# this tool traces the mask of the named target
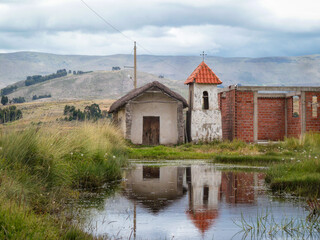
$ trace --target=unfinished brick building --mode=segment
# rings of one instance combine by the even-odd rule
[[[305,133],[311,131],[316,132],[320,132],[320,118],[319,113],[320,87],[288,87],[244,86],[228,86],[230,87],[218,90],[219,100],[219,106],[221,111],[222,121],[222,135],[225,140],[241,139],[247,142],[268,141],[273,141],[282,140],[286,137],[299,137]]]

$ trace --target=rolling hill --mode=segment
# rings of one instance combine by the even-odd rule
[[[114,73],[109,72],[113,66],[132,66],[133,59],[133,55],[90,56],[72,55],[61,55],[33,52],[19,52],[13,53],[0,54],[0,88],[14,83],[25,80],[27,76],[39,74],[44,75],[53,73],[60,69],[88,71],[95,71],[91,74],[87,74],[78,77],[70,76],[21,89],[11,95],[13,96],[39,94],[44,94],[52,91],[53,97],[67,96],[71,98],[106,96],[106,91],[110,97],[116,97],[126,92],[129,88],[130,81],[127,77],[129,70]],[[232,84],[253,85],[309,85],[320,86],[320,55],[311,55],[309,56],[286,57],[246,58],[235,58],[207,57],[206,62],[214,71],[223,82],[224,87]],[[138,80],[139,84],[157,79],[159,75],[164,75],[163,82],[170,86],[180,90],[183,82],[192,72],[201,61],[201,58],[196,56],[164,56],[138,55],[138,70],[140,73]],[[186,91],[183,87],[180,93]]]
[[[49,100],[55,101],[63,99],[65,100],[80,99],[116,99],[133,89],[133,80],[129,77],[134,75],[132,70],[122,70],[120,71],[97,71],[80,75],[68,75],[64,77],[57,78],[40,83],[28,86],[20,87],[14,92],[8,95],[9,99],[17,97],[24,97],[27,101],[31,101],[34,95],[49,95],[53,96]],[[187,93],[187,88],[183,86],[183,81],[176,81],[163,78],[160,79],[156,76],[148,73],[138,72],[137,76],[138,80],[138,87],[152,81],[160,81],[174,90],[184,95]]]

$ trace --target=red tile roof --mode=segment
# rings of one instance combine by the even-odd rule
[[[211,229],[210,228],[213,224],[215,220],[216,219],[217,219],[219,214],[217,209],[210,209],[212,210],[196,211],[188,210],[187,213],[188,217],[191,219],[194,224],[203,235],[207,230]]]
[[[189,84],[194,82],[198,83],[207,84],[222,84],[222,82],[216,75],[208,66],[204,61],[193,71],[193,72],[188,78],[185,82],[185,84]]]

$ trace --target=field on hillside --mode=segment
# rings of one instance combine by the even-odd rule
[[[83,111],[86,106],[91,104],[96,103],[100,106],[101,111],[108,110],[111,105],[115,100],[103,99],[105,100],[98,99],[100,100],[77,100],[61,101],[53,102],[40,100],[38,101],[30,102],[19,104],[14,104],[17,108],[21,110],[23,114],[23,118],[17,121],[5,124],[0,124],[0,130],[7,126],[11,126],[20,128],[24,128],[31,124],[48,123],[53,123],[60,119],[64,117],[63,113],[65,105],[72,105],[79,109]]]
[[[58,101],[64,99],[68,100],[73,99],[117,99],[133,89],[133,82],[132,78],[133,74],[133,70],[122,70],[120,71],[98,71],[77,75],[69,74],[66,76],[52,79],[25,87],[24,82],[20,83],[15,91],[7,95],[10,100],[14,98],[24,97],[26,101],[32,101],[33,96],[50,95],[49,101]],[[159,77],[155,75],[142,72],[137,72],[137,83],[139,87],[154,81],[158,81],[175,91],[186,96],[187,92],[187,86],[184,86],[184,81],[177,81]]]

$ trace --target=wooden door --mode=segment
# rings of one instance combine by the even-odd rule
[[[160,132],[160,117],[143,117],[143,142],[141,142],[145,145],[157,145],[159,144]]]

